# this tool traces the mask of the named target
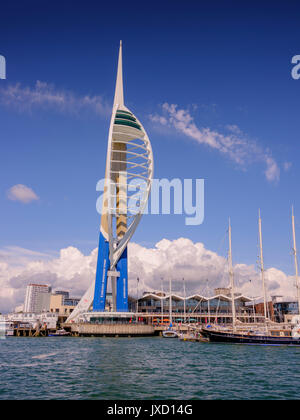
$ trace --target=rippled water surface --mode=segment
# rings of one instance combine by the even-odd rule
[[[0,341],[0,399],[189,399],[300,399],[300,348],[253,346],[182,342],[176,339],[150,338],[73,338],[69,337],[27,338],[12,337]]]

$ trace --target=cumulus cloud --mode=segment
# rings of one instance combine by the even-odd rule
[[[180,238],[172,241],[163,239],[150,249],[135,243],[129,243],[129,293],[135,297],[137,288],[137,277],[139,277],[139,292],[161,290],[162,285],[165,292],[169,290],[169,279],[172,278],[172,285],[173,291],[183,295],[183,278],[185,279],[187,294],[199,293],[208,296],[213,294],[213,289],[217,287],[227,287],[229,283],[228,268],[226,258],[210,250],[206,249],[203,243],[195,243],[186,238]],[[0,312],[12,311],[15,307],[23,303],[27,284],[34,282],[48,284],[54,289],[60,289],[69,290],[73,297],[81,297],[93,280],[95,275],[97,256],[97,249],[93,250],[89,255],[85,255],[76,248],[71,246],[62,250],[56,255],[36,252],[16,247],[0,249]],[[237,290],[249,296],[261,297],[262,293],[260,276],[254,266],[240,263],[234,266],[234,277]],[[296,296],[294,279],[276,268],[266,269],[266,279],[270,295]]]
[[[14,201],[19,201],[25,204],[27,204],[33,201],[35,201],[39,200],[39,198],[35,192],[29,187],[25,185],[21,184],[17,184],[12,187],[8,190],[7,195],[8,199]]]
[[[56,255],[44,253],[36,253],[32,251],[16,248],[5,248],[0,250],[0,312],[10,311],[24,302],[26,286],[32,282],[51,285],[55,289],[62,289],[69,290],[74,297],[80,297],[89,286],[95,274],[97,252],[95,250],[88,256],[83,255],[77,248],[71,247],[63,249]]]
[[[78,114],[84,112],[92,112],[97,115],[104,116],[108,116],[111,109],[101,96],[94,96],[88,95],[80,96],[70,91],[56,88],[54,85],[45,82],[37,81],[33,87],[29,86],[22,86],[20,83],[12,84],[6,86],[0,87],[0,105],[13,108],[21,112],[28,112],[30,113],[38,109],[50,109],[56,112],[65,113]]]
[[[215,130],[208,128],[200,128],[195,124],[194,119],[187,109],[179,109],[178,105],[165,103],[162,106],[162,115],[154,114],[149,117],[154,123],[175,128],[176,130],[199,143],[207,146],[218,151],[228,157],[241,167],[244,168],[253,162],[262,162],[266,165],[265,174],[267,181],[278,181],[280,177],[280,170],[277,163],[271,155],[269,151],[264,150],[255,142],[247,138],[237,125],[228,125],[225,127],[229,133],[221,133]]]

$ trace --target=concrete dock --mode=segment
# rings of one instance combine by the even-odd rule
[[[65,324],[64,327],[66,330],[70,330],[73,336],[91,336],[124,337],[147,336],[151,336],[155,335],[155,330],[152,325],[136,324],[102,324],[80,323],[72,324]]]

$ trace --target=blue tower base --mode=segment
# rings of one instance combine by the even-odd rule
[[[117,278],[116,299],[116,310],[119,312],[128,312],[128,274],[127,251],[127,246],[121,256],[117,264],[117,270],[121,275]]]
[[[105,308],[107,288],[108,272],[110,268],[109,251],[109,243],[100,231],[99,241],[98,256],[96,274],[95,287],[93,305],[93,311],[104,312]],[[121,256],[117,264],[116,269],[121,275],[117,278],[116,287],[116,312],[128,312],[128,274],[127,251],[127,246]]]

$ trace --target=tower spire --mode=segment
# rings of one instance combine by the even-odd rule
[[[119,107],[124,105],[123,87],[123,83],[122,64],[122,41],[120,41],[119,55],[118,62],[117,78],[116,83],[114,101],[114,108],[117,103]]]

